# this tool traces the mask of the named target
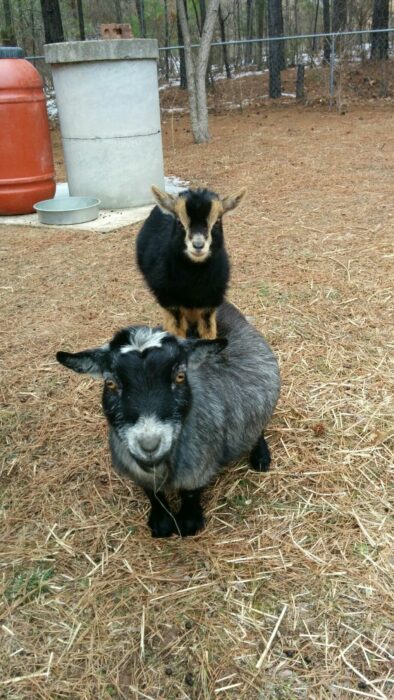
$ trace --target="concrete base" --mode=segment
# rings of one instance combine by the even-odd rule
[[[134,224],[145,219],[151,211],[152,205],[130,209],[114,210],[101,210],[99,216],[96,220],[80,224],[60,225],[50,225],[42,224],[38,219],[37,214],[24,215],[16,216],[0,217],[0,225],[17,226],[51,229],[53,230],[63,229],[92,231],[102,233],[109,233],[126,226]]]
[[[118,229],[143,221],[149,214],[154,205],[126,209],[108,210],[101,210],[97,219],[92,221],[81,224],[61,225],[50,225],[42,224],[38,219],[37,214],[22,215],[16,216],[0,216],[0,225],[29,227],[50,229],[54,230],[59,229],[66,229],[92,231],[102,233],[109,233]],[[189,183],[172,176],[165,178],[165,187],[166,191],[172,194],[176,194],[187,188]],[[68,196],[69,192],[67,183],[58,183],[56,189],[55,197],[61,197]]]

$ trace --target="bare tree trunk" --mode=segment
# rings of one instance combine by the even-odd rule
[[[278,19],[279,35],[284,37],[284,24],[283,19],[282,0],[277,0],[278,10]],[[285,44],[284,40],[279,42],[279,47],[281,66],[281,70],[285,69],[286,67]]]
[[[297,35],[299,34],[298,25],[298,0],[294,0],[294,34]],[[325,0],[323,0],[324,3]],[[329,2],[329,0],[326,1]]]
[[[86,39],[85,28],[84,20],[83,7],[83,1],[81,0],[77,0],[78,19],[80,40],[83,41]]]
[[[247,16],[246,21],[246,39],[252,39],[253,23],[253,11],[252,13],[253,5],[253,0],[247,0],[246,5]],[[245,50],[245,60],[246,64],[250,64],[252,61],[252,43],[247,43]]]
[[[30,0],[30,23],[31,31],[32,43],[32,47],[31,54],[34,55],[36,54],[36,28],[35,19],[34,4],[34,0]]]
[[[16,45],[17,41],[14,26],[12,12],[10,0],[3,0],[3,4],[5,25],[5,29],[1,33],[1,37],[4,44],[9,45]]]
[[[195,16],[197,28],[199,36],[201,36],[202,30],[202,24],[195,0],[192,0],[192,4]]]
[[[146,32],[145,11],[145,7],[144,0],[135,0],[136,7],[139,21],[141,37],[145,38],[146,36]]]
[[[236,32],[235,32],[237,40],[241,40],[242,36],[241,21],[241,17],[240,0],[234,0],[234,18],[236,21],[235,26]],[[243,62],[243,55],[242,44],[237,44],[237,50],[236,63],[237,69]]]
[[[317,31],[318,14],[319,10],[319,4],[320,0],[316,0],[316,7],[313,27],[312,32],[315,35]],[[316,49],[316,38],[314,35],[312,42],[312,51],[313,53]]]
[[[208,117],[208,113],[206,89],[206,77],[210,48],[212,41],[216,18],[218,13],[219,0],[210,0],[202,33],[200,45],[196,61],[193,61],[191,46],[191,38],[183,0],[177,0],[178,15],[180,21],[185,49],[185,59],[187,76],[192,133],[197,144],[209,141]]]
[[[40,0],[44,26],[45,38],[46,43],[55,43],[64,41],[64,37],[61,14],[60,11],[59,0]]]
[[[185,65],[187,81],[190,113],[191,125],[194,138],[197,143],[201,143],[200,136],[199,118],[198,115],[195,76],[195,69],[193,61],[191,45],[191,40],[184,2],[184,0],[177,0],[177,7],[179,22],[183,40]]]
[[[187,77],[185,59],[185,52],[183,48],[179,49],[180,71],[180,89],[187,90]],[[179,18],[179,11],[177,11],[177,25],[178,45],[181,46],[183,45],[184,41],[182,34],[181,26]],[[185,11],[186,14],[186,8]]]
[[[332,11],[332,32],[338,32],[346,30],[347,12],[347,5],[346,0],[333,0]]]
[[[389,0],[374,0],[372,24],[372,29],[388,29],[389,13]],[[388,57],[388,33],[382,33],[375,33],[371,34],[371,59],[375,60],[377,59],[386,60]]]
[[[264,37],[264,25],[265,13],[266,7],[265,0],[257,0],[257,35],[260,39]],[[262,59],[263,49],[263,44],[258,44],[259,48],[257,67],[261,71],[263,63]]]
[[[228,57],[227,47],[225,43],[223,43],[222,50],[223,58],[223,62],[225,67],[226,75],[227,79],[231,79],[231,71],[229,62]],[[219,20],[221,39],[222,42],[226,42],[225,23],[226,20],[223,17],[222,8],[220,3],[219,5]]]
[[[122,23],[123,19],[122,15],[121,0],[115,0],[115,14],[116,22],[118,23]]]
[[[165,47],[168,47],[170,39],[168,11],[168,0],[164,0],[164,8],[165,30]],[[169,51],[167,50],[164,52],[165,56],[165,78],[168,83],[169,79]]]
[[[281,42],[279,41],[270,41],[269,46],[269,96],[272,98],[277,98],[281,96],[281,72],[283,57],[283,53],[281,49]],[[276,37],[281,35],[281,30],[283,27],[283,18],[281,10],[281,0],[268,0],[268,32],[270,37]]]
[[[327,34],[330,32],[330,0],[323,0],[323,32]],[[330,38],[326,37],[324,39],[324,62],[329,64],[330,60],[331,46]]]

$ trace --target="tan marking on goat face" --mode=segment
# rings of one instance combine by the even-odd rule
[[[178,197],[175,203],[174,209],[174,213],[180,221],[185,230],[187,234],[190,232],[190,219],[187,213],[186,206],[186,201],[184,197]]]
[[[208,233],[210,234],[214,225],[223,214],[224,212],[222,201],[218,199],[211,200],[211,209],[207,221]]]
[[[206,232],[204,236],[205,239],[203,248],[197,252],[193,245],[194,233],[188,230],[185,242],[186,242],[186,253],[191,260],[196,263],[200,263],[206,261],[209,256],[212,243],[212,228],[221,216],[223,212],[223,208],[220,200],[211,200],[211,207],[206,223]]]

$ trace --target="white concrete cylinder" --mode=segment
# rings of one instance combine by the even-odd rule
[[[59,116],[70,195],[75,196],[94,196],[101,200],[103,208],[127,208],[141,206],[153,202],[150,186],[154,184],[164,190],[164,179],[157,69],[158,45],[156,40],[148,39],[130,40],[99,40],[53,44],[44,46],[46,62],[51,64]]]

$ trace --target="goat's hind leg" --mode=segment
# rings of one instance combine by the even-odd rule
[[[177,531],[175,516],[171,513],[170,507],[163,492],[159,492],[155,493],[153,490],[145,489],[145,492],[149,499],[151,504],[151,508],[148,520],[148,524],[150,528],[153,537],[168,537]]]
[[[212,340],[216,339],[217,335],[216,313],[216,309],[214,308],[212,309],[202,309],[199,311],[197,327],[198,334],[201,339]]]
[[[270,451],[266,441],[263,434],[262,434],[257,443],[253,449],[250,455],[250,464],[252,468],[256,471],[263,472],[268,472],[270,467],[271,459]]]
[[[187,320],[182,309],[174,307],[164,308],[164,320],[163,325],[165,330],[170,333],[179,337],[186,338],[187,334],[188,326]]]

